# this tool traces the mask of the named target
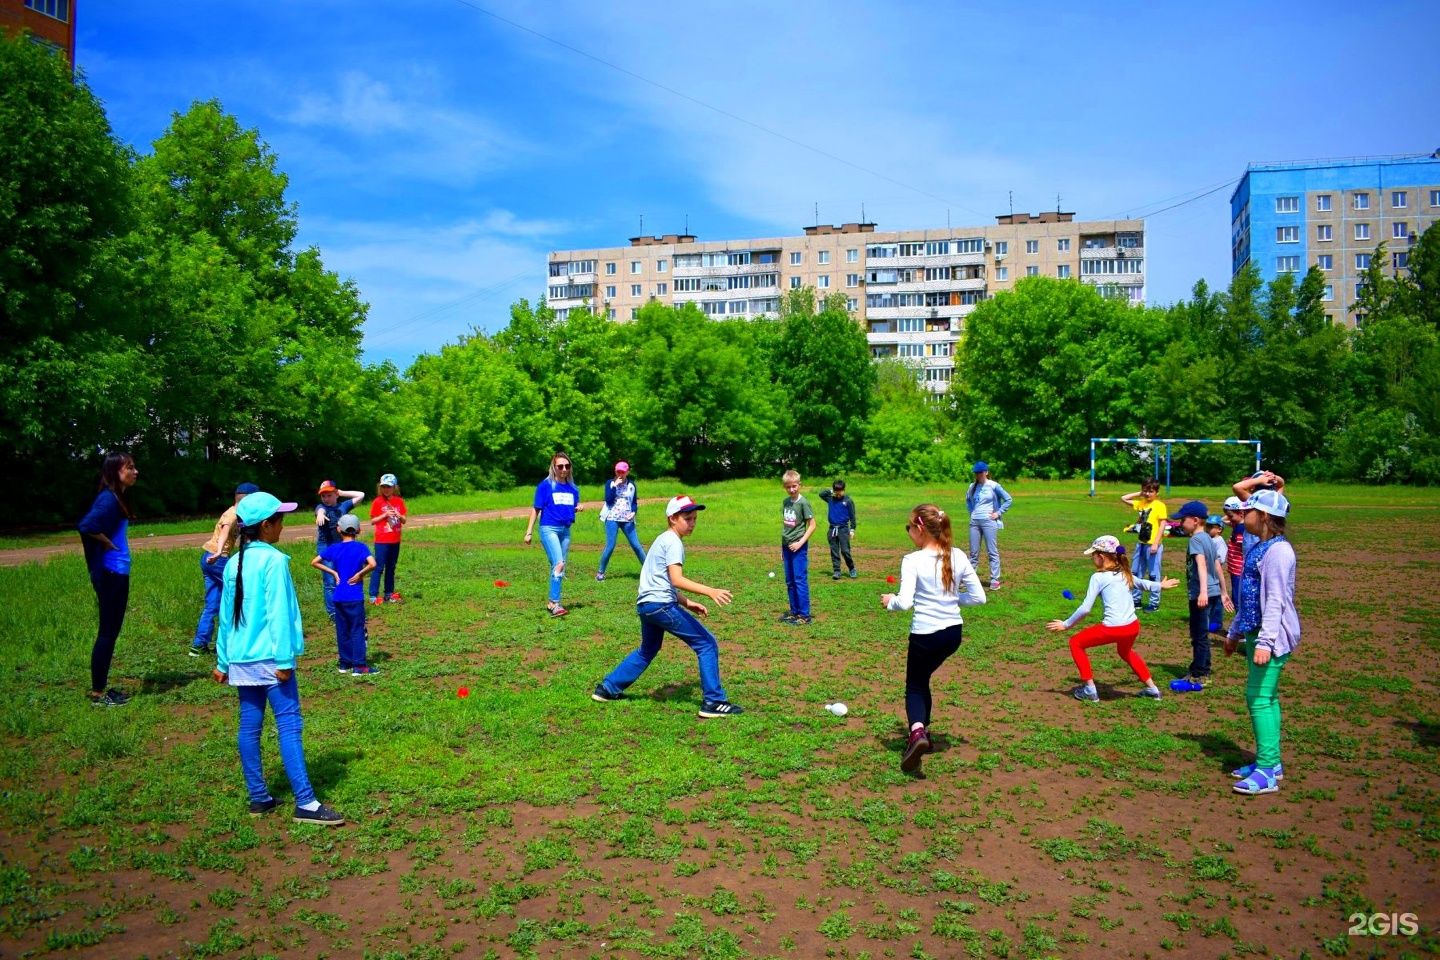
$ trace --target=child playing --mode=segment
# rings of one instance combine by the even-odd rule
[[[340,517],[348,513],[364,500],[363,491],[351,490],[341,491],[331,480],[323,480],[317,491],[321,502],[315,507],[316,541],[316,555],[322,554],[327,547],[339,543],[341,539],[336,526]],[[333,597],[336,584],[334,579],[327,575],[322,577],[322,585],[324,604],[328,617],[333,623],[335,619]]]
[[[849,570],[850,579],[858,576],[850,547],[856,529],[856,509],[852,498],[846,494],[846,482],[842,479],[836,479],[829,490],[822,490],[819,495],[828,505],[829,541],[832,564],[832,580],[841,579],[841,558]]]
[[[929,503],[914,507],[905,528],[916,550],[902,558],[900,591],[881,595],[882,607],[895,612],[914,608],[908,642],[905,688],[905,701],[909,732],[901,762],[901,770],[911,773],[919,768],[923,755],[932,748],[928,732],[932,716],[931,676],[961,644],[963,622],[959,607],[986,603],[986,595],[979,578],[965,553],[954,546],[951,519],[943,510]]]
[[[808,582],[808,542],[816,527],[813,509],[800,492],[801,475],[793,470],[787,470],[781,478],[787,495],[782,502],[782,559],[790,609],[779,621],[792,625],[806,625],[812,622]]]
[[[398,480],[394,474],[386,473],[380,477],[375,500],[372,504],[370,514],[374,528],[374,569],[370,579],[369,590],[372,604],[400,602],[401,596],[394,588],[394,577],[400,551],[402,530],[408,519],[408,511],[405,502],[399,495]],[[383,571],[383,593],[381,588]]]
[[[635,521],[638,509],[638,497],[636,485],[629,477],[630,468],[627,462],[621,461],[614,464],[615,477],[605,485],[605,505],[599,513],[606,532],[606,543],[602,552],[596,577],[597,582],[603,582],[608,564],[616,545],[619,534],[623,532],[637,558],[643,565],[646,555],[638,538]]]
[[[694,533],[698,511],[706,509],[685,494],[671,499],[665,508],[668,528],[653,541],[641,571],[637,605],[642,644],[630,654],[596,686],[591,698],[602,703],[622,700],[624,691],[641,676],[660,651],[666,632],[689,644],[697,656],[703,698],[699,718],[717,718],[742,714],[743,708],[729,701],[720,679],[717,642],[713,634],[693,615],[708,616],[707,607],[676,592],[682,590],[707,596],[723,607],[733,599],[729,590],[713,588],[684,577],[683,567],[685,556],[683,539]]]
[[[1097,572],[1091,575],[1085,598],[1068,619],[1049,621],[1047,629],[1054,632],[1067,630],[1089,614],[1097,597],[1102,601],[1103,623],[1090,626],[1072,636],[1068,643],[1083,684],[1071,690],[1077,700],[1099,702],[1091,666],[1086,650],[1093,647],[1114,643],[1119,657],[1128,664],[1145,686],[1138,695],[1159,700],[1161,695],[1144,660],[1133,649],[1140,627],[1135,611],[1132,593],[1138,585],[1155,593],[1179,585],[1179,580],[1170,578],[1158,582],[1136,579],[1124,560],[1125,549],[1114,536],[1105,535],[1097,538],[1083,554],[1092,557]]]
[[[1137,543],[1131,565],[1132,578],[1156,582],[1160,581],[1169,507],[1159,497],[1159,481],[1153,477],[1142,479],[1140,492],[1122,495],[1120,499],[1137,512],[1136,521],[1129,529],[1137,533]],[[1151,593],[1144,608],[1146,612],[1156,612],[1159,608],[1161,593],[1157,590]],[[1135,587],[1131,600],[1137,605],[1141,599],[1141,588]]]
[[[1221,600],[1222,586],[1216,573],[1218,558],[1213,540],[1202,528],[1210,512],[1202,501],[1193,500],[1184,504],[1174,516],[1179,519],[1181,532],[1189,538],[1187,550],[1187,585],[1189,600],[1189,630],[1192,647],[1192,662],[1186,677],[1171,681],[1170,688],[1177,692],[1200,692],[1208,685],[1211,672],[1211,652],[1209,636],[1209,605]],[[1233,609],[1226,590],[1224,600],[1227,609]]]
[[[339,674],[350,673],[357,676],[372,675],[378,672],[368,665],[366,619],[363,584],[364,576],[377,566],[368,547],[358,539],[360,520],[351,514],[340,518],[337,524],[343,542],[328,547],[324,553],[312,559],[311,566],[338,580],[334,598]]]
[[[241,536],[237,555],[225,568],[221,618],[216,645],[215,682],[237,688],[240,707],[238,746],[242,769],[250,797],[249,814],[259,816],[278,806],[265,783],[261,759],[261,736],[267,704],[274,713],[281,755],[295,803],[293,821],[334,827],[344,823],[343,817],[316,799],[307,774],[302,738],[302,718],[295,671],[297,658],[303,653],[303,633],[300,611],[289,567],[290,557],[275,548],[284,527],[284,515],[297,509],[296,503],[282,503],[270,493],[258,492],[247,496],[235,507]]]
[[[1004,525],[1002,517],[1011,507],[1014,499],[997,483],[991,479],[987,462],[979,461],[973,466],[974,482],[967,488],[966,505],[970,515],[969,532],[969,561],[972,566],[978,569],[980,544],[983,538],[986,547],[991,574],[990,590],[998,590],[1001,586],[1001,561],[998,543],[998,532]]]
[[[1228,551],[1226,540],[1222,534],[1225,528],[1225,520],[1221,515],[1213,514],[1206,519],[1205,533],[1212,538],[1216,552],[1216,559],[1213,575],[1221,587],[1222,605],[1209,605],[1209,629],[1212,634],[1225,634],[1223,615],[1225,609],[1233,609],[1233,603],[1229,602],[1232,595],[1229,583],[1225,573]]]
[[[1250,546],[1251,536],[1244,528],[1244,510],[1243,501],[1238,497],[1232,496],[1227,498],[1223,505],[1225,522],[1230,528],[1227,544],[1226,566],[1229,576],[1232,600],[1238,605],[1239,597],[1239,580],[1243,570],[1243,559]]]
[[[1284,480],[1269,474],[1277,488],[1253,489],[1245,506],[1245,526],[1259,540],[1245,557],[1237,615],[1233,620],[1224,647],[1227,656],[1235,651],[1243,637],[1249,666],[1245,697],[1257,743],[1255,762],[1231,772],[1238,780],[1233,791],[1251,796],[1275,792],[1284,776],[1280,753],[1282,715],[1277,693],[1281,672],[1299,643],[1301,628],[1295,604],[1296,555],[1285,534],[1290,503],[1278,488]]]

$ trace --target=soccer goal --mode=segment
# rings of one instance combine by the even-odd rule
[[[1172,444],[1220,445],[1253,445],[1255,452],[1255,465],[1257,473],[1261,468],[1261,440],[1235,439],[1157,438],[1125,437],[1103,437],[1090,439],[1090,497],[1095,496],[1096,466],[1095,452],[1097,443],[1130,443],[1155,448],[1157,455],[1154,459],[1155,478],[1159,480],[1160,462],[1157,449],[1163,444],[1165,448],[1165,493],[1169,496],[1171,483],[1171,464]]]

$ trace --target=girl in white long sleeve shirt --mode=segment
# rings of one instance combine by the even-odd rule
[[[928,734],[932,704],[930,680],[934,673],[961,644],[963,622],[959,607],[984,604],[987,596],[967,556],[954,546],[950,517],[933,504],[922,504],[913,509],[906,530],[917,549],[902,559],[900,592],[880,597],[887,611],[913,610],[907,657],[905,702],[910,734],[902,757],[902,769],[908,772],[918,769],[923,755],[932,748]]]

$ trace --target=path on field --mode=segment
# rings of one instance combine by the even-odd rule
[[[510,508],[416,516],[406,523],[407,530],[495,519],[524,519],[531,513],[531,507]],[[82,552],[78,537],[73,543],[0,550],[0,567],[10,567],[32,562],[44,562],[53,556]],[[130,544],[132,550],[176,549],[185,547],[198,548],[211,538],[211,532],[141,537],[132,537]],[[283,530],[281,540],[285,542],[312,540],[314,536],[313,523],[296,523],[292,521]],[[605,504],[603,500],[581,502],[582,508],[597,510]],[[638,503],[642,505],[668,502],[667,498],[642,498]],[[312,512],[302,509],[296,511],[296,515],[310,516]]]

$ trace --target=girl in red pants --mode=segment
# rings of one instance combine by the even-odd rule
[[[1068,619],[1048,622],[1047,629],[1053,632],[1065,631],[1089,614],[1097,597],[1102,601],[1103,623],[1090,626],[1070,638],[1070,650],[1083,684],[1073,689],[1072,696],[1081,701],[1098,702],[1099,698],[1086,649],[1114,643],[1120,656],[1146,685],[1139,696],[1158,699],[1161,695],[1143,659],[1132,648],[1140,630],[1131,593],[1137,586],[1153,592],[1178,586],[1179,580],[1168,577],[1158,583],[1134,577],[1125,558],[1125,549],[1115,537],[1106,535],[1096,539],[1084,554],[1092,557],[1097,571],[1091,577],[1086,595],[1081,604]]]

